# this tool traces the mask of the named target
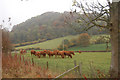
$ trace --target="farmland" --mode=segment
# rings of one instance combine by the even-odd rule
[[[64,59],[60,57],[55,58],[55,56],[51,57],[50,59],[48,55],[47,55],[45,59],[44,57],[38,58],[39,57],[32,55],[31,57],[30,50],[27,50],[27,53],[23,55],[21,56],[23,56],[27,59],[33,60],[32,59],[33,57],[34,62],[38,65],[39,65],[43,68],[47,68],[47,61],[48,63],[48,69],[56,73],[57,74],[59,73],[60,74],[74,67],[74,62],[73,64],[74,60],[76,60],[78,65],[80,61],[81,63],[82,61],[82,73],[86,74],[90,74],[91,72],[89,68],[90,67],[90,63],[93,62],[93,66],[92,66],[96,72],[96,70],[100,70],[103,71],[106,75],[108,72],[110,67],[111,53],[112,52],[82,52],[81,54],[79,53],[75,53],[75,55],[71,58],[65,57]],[[55,48],[62,43],[63,39],[67,39],[69,40],[73,38],[77,38],[79,35],[74,36],[70,35],[70,36],[63,37],[54,39],[53,40],[49,40],[44,42],[30,45],[18,47],[16,47],[16,49],[20,49],[23,48],[21,49],[31,48],[40,47],[42,49],[53,49]],[[103,44],[92,44],[86,47],[77,46],[66,49],[69,51],[80,51],[78,50],[83,51],[105,51],[106,49],[106,45],[105,43]],[[100,35],[96,35],[91,37],[91,40],[93,40],[97,39]],[[109,44],[109,50],[111,50],[111,44]],[[38,50],[37,50],[35,51],[40,51]],[[20,53],[17,54],[20,55]],[[107,34],[106,36],[108,36]]]
[[[110,52],[84,52],[80,54],[79,53],[75,53],[75,57],[74,55],[72,59],[67,57],[63,59],[60,57],[57,58],[53,57],[49,58],[48,55],[46,58],[40,57],[42,58],[39,58],[35,56],[31,56],[30,53],[28,53],[22,56],[24,56],[24,57],[32,59],[33,58],[35,63],[41,66],[42,67],[46,67],[46,64],[48,60],[49,68],[49,69],[55,72],[58,71],[56,72],[62,73],[67,70],[75,66],[74,65],[73,63],[75,59],[76,60],[78,65],[79,62],[82,62],[82,72],[86,74],[89,72],[89,66],[91,61],[93,61],[93,64],[96,69],[99,69],[105,72],[106,73],[108,72],[110,64],[111,54]]]
[[[76,46],[68,49],[68,50],[77,51],[79,50],[84,51],[102,51],[106,50],[106,44],[93,44],[95,45],[91,45],[87,47]],[[110,48],[109,46],[109,51],[111,48],[111,44],[109,44]]]
[[[62,42],[65,38],[66,39],[70,40],[74,38],[78,38],[79,35],[69,35],[69,36],[58,38],[50,40],[47,40],[47,41],[35,44],[29,45],[18,47],[14,48],[17,49],[22,49],[31,48],[35,48],[48,49],[54,49],[58,47]],[[91,40],[95,40],[96,39],[100,36],[110,36],[108,35],[95,35],[91,37]],[[100,46],[104,45],[106,44],[103,44]]]
[[[18,47],[16,47],[16,49],[20,49],[23,48],[24,49],[34,47],[34,48],[39,47],[43,49],[54,49],[55,48],[62,43],[63,39],[68,39],[77,38],[78,36],[79,35],[73,36],[71,35],[69,36],[58,38],[51,40],[46,41],[41,43],[30,45]]]

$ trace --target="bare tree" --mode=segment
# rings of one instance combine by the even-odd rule
[[[98,1],[96,0],[96,2],[95,2],[91,0],[74,0],[73,3],[74,8],[75,6],[75,10],[69,13],[73,16],[73,13],[75,13],[79,15],[78,21],[76,22],[83,24],[81,25],[85,25],[85,30],[87,30],[91,28],[96,26],[97,27],[102,28],[100,29],[104,29],[104,28],[109,30],[110,35],[111,39],[112,51],[111,51],[112,53],[111,60],[110,73],[111,77],[118,77],[119,74],[120,76],[120,70],[118,66],[119,64],[120,66],[120,64],[118,60],[120,57],[119,55],[118,57],[118,52],[120,55],[120,52],[118,50],[119,39],[118,39],[120,36],[119,31],[119,27],[118,27],[120,22],[119,22],[120,20],[119,20],[120,15],[117,14],[120,14],[120,2],[113,2],[113,3],[108,0],[106,0],[105,4],[104,5]]]

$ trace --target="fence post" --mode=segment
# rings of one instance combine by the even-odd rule
[[[79,65],[78,69],[79,75],[82,75],[82,62],[80,62]]]
[[[32,64],[34,67],[34,61],[32,57]]]
[[[47,62],[47,71],[48,69],[48,60]]]
[[[91,78],[95,77],[96,75],[94,71],[93,67],[92,63],[93,65],[93,60],[91,63],[90,61],[90,66],[91,74]]]
[[[75,59],[74,62],[74,67],[77,66],[76,61]],[[75,68],[75,75],[77,75],[77,70]]]

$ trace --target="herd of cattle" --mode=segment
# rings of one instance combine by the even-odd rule
[[[55,58],[59,56],[61,56],[61,58],[65,58],[67,56],[71,58],[73,57],[71,56],[75,55],[74,52],[75,51],[62,51],[56,50],[52,51],[48,50],[39,51],[31,50],[31,55],[34,55],[38,57],[39,59],[41,56],[46,57],[46,55],[48,55],[50,59],[51,56],[55,56]],[[25,50],[21,50],[20,53],[23,54],[28,52]],[[77,51],[80,53],[81,53],[81,51]]]

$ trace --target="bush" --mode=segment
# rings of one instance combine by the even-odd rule
[[[63,47],[63,45],[59,45],[57,49],[60,50],[67,50],[68,49],[68,45],[64,45]]]
[[[88,33],[84,33],[80,34],[80,36],[78,38],[78,45],[85,47],[89,46],[90,44],[90,35],[89,37]]]
[[[110,42],[110,37],[100,36],[100,37],[96,39],[95,44],[100,44],[108,42]]]

